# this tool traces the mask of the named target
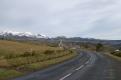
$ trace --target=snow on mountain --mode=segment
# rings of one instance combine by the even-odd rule
[[[11,36],[9,35],[13,36],[17,36],[22,37],[22,36],[35,38],[49,38],[45,35],[37,34],[38,35],[34,34],[33,34],[30,32],[22,32],[10,31],[1,31],[0,34],[2,36]]]
[[[37,37],[38,38],[50,38],[48,37],[47,36],[42,34],[38,34]]]
[[[22,36],[33,37],[34,35],[32,33],[28,32],[20,32],[22,33],[18,33],[14,35]]]

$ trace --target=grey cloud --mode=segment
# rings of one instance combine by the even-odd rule
[[[65,35],[66,36],[76,36],[91,37],[105,39],[121,39],[121,37],[119,36],[117,36],[117,34],[121,34],[121,32],[118,30],[121,29],[120,25],[121,25],[120,20],[121,22],[121,15],[120,17],[121,12],[120,10],[121,0],[0,0],[0,30],[8,30],[10,29],[20,31],[27,31],[25,30],[35,33],[42,33],[51,36]]]

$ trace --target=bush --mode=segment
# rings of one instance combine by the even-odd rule
[[[117,52],[111,52],[111,54],[116,55],[116,56],[121,57],[121,51]]]
[[[48,46],[53,47],[58,47],[58,44],[54,43],[49,43]]]
[[[9,53],[11,54],[7,54],[3,57],[6,59],[9,59],[18,57],[18,55],[13,53]]]
[[[114,54],[116,52],[111,52],[111,54]]]
[[[23,57],[27,57],[32,55],[31,52],[25,52],[19,56]]]
[[[57,50],[54,52],[59,53],[61,53],[65,51],[63,50]]]
[[[20,57],[25,57],[34,56],[38,56],[38,55],[35,51],[29,52],[27,51],[22,54],[17,54],[13,53],[7,54],[3,57],[6,59],[10,59]]]
[[[96,45],[96,51],[101,51],[103,47],[103,44],[99,43]]]
[[[69,50],[69,53],[73,53],[74,51],[73,50]]]
[[[55,52],[54,50],[47,50],[43,53],[46,54],[48,55],[51,54]]]
[[[25,52],[19,56],[24,57],[35,56],[39,55],[38,54],[37,55],[35,51],[29,52],[25,51],[27,52]]]

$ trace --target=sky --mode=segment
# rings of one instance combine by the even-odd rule
[[[121,35],[120,37],[121,31],[121,0],[0,0],[0,31],[12,31],[27,32],[31,32],[35,34],[39,34],[38,33],[53,37],[58,36],[77,37],[93,38],[100,39],[104,39],[121,40]]]

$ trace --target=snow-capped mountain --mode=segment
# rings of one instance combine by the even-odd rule
[[[37,34],[33,34],[30,32],[21,32],[9,31],[2,31],[1,33],[0,31],[0,36],[4,36],[5,37],[10,36],[8,37],[13,36],[24,37],[37,38],[49,38],[45,35]]]
[[[40,38],[50,38],[45,35],[41,34],[37,34],[37,36],[35,37]]]

